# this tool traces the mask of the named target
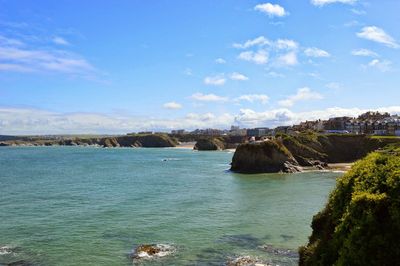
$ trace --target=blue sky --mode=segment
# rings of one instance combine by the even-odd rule
[[[398,13],[400,2],[396,0],[315,0],[249,1],[215,0],[101,1],[58,1],[44,1],[0,0],[0,134],[110,133],[122,133],[144,130],[168,130],[180,128],[192,129],[210,127],[227,128],[232,124],[244,127],[289,125],[303,120],[345,115],[355,116],[366,110],[379,110],[400,113],[399,92],[400,32],[398,26]]]

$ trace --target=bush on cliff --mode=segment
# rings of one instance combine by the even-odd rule
[[[325,208],[313,218],[312,225],[313,231],[307,246],[300,248],[300,265],[398,265],[400,258],[400,148],[392,148],[383,152],[374,152],[355,164],[350,171],[337,181],[336,189],[331,193],[328,203]]]

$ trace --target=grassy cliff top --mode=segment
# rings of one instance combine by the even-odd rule
[[[326,207],[313,218],[312,225],[313,231],[307,246],[300,248],[300,265],[397,265],[400,260],[400,157],[400,145],[394,144],[384,150],[372,153],[355,164],[350,171],[337,181],[336,187],[330,196]]]

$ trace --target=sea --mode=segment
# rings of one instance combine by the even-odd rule
[[[323,208],[340,172],[309,172],[293,174],[237,174],[229,171],[233,151],[196,151],[189,149],[165,148],[107,148],[85,147],[0,147],[0,265],[69,265],[224,265],[236,258],[249,257],[270,265],[298,265],[298,247],[306,244],[311,233],[311,223],[313,215]],[[169,247],[170,252],[164,256],[141,259],[133,259],[134,249],[143,244],[157,244]]]

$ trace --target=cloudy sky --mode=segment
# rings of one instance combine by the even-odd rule
[[[378,110],[400,113],[400,36],[398,16],[400,0],[278,0],[274,1],[230,0],[146,0],[96,1],[95,5],[90,1],[0,0],[0,134],[110,133],[122,133],[145,130],[191,129],[212,127],[227,128],[232,124],[244,127],[289,125],[303,120],[345,115],[355,116],[366,110]]]

